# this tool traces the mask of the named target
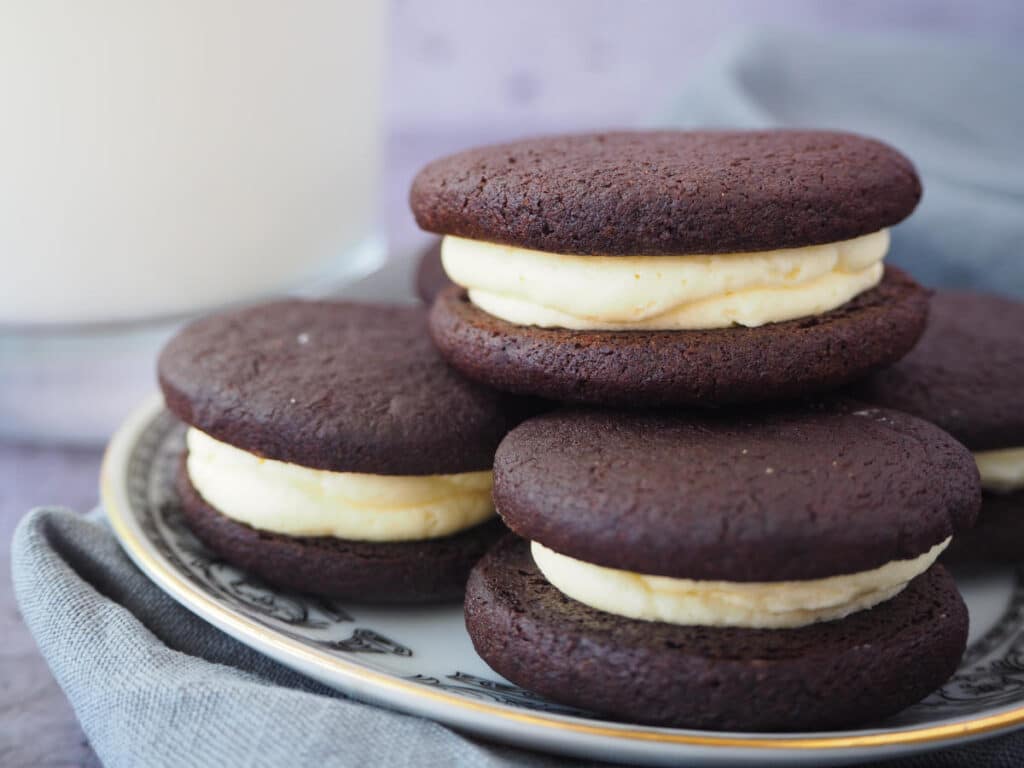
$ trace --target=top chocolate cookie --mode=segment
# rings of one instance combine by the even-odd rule
[[[169,408],[185,422],[223,442],[264,457],[329,471],[400,475],[447,474],[490,469],[497,444],[515,419],[505,397],[467,380],[448,367],[433,348],[426,331],[426,311],[420,307],[294,300],[275,302],[207,317],[188,325],[163,349],[158,362],[159,379]]]
[[[892,561],[917,557],[948,537],[973,525],[981,501],[978,474],[971,454],[942,430],[911,415],[845,400],[827,400],[756,409],[632,413],[598,410],[563,410],[525,421],[504,438],[495,457],[493,498],[499,513],[512,532],[570,557],[611,568],[674,578],[764,582],[815,579],[874,569]]]
[[[917,346],[899,363],[872,376],[857,391],[857,396],[874,403],[911,413],[938,425],[976,452],[1024,445],[1024,406],[1020,400],[1024,382],[1024,303],[993,295],[963,292],[940,292],[933,296],[927,327]]]
[[[882,142],[847,133],[819,131],[656,131],[573,135],[527,140],[469,150],[432,162],[416,176],[409,199],[418,224],[427,231],[557,253],[605,255],[668,255],[727,253],[779,249],[842,241],[887,228],[910,215],[921,197],[921,183],[909,159]]]

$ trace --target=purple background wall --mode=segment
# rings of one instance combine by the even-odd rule
[[[506,134],[509,130],[639,124],[670,100],[679,84],[723,38],[751,26],[789,27],[825,34],[865,32],[893,35],[957,37],[992,46],[1019,49],[1024,35],[1024,3],[1019,0],[714,0],[513,0],[395,0],[392,4],[390,68],[384,115],[395,130],[429,130],[472,125]]]
[[[1019,51],[1024,34],[1024,1],[1020,0],[659,0],[392,0],[383,116],[389,135],[382,203],[385,226],[393,248],[400,252],[427,241],[409,216],[405,200],[412,176],[424,164],[439,155],[475,144],[549,131],[640,126],[661,116],[688,78],[696,74],[710,52],[751,27],[793,29],[824,37],[861,34],[908,38],[949,38],[991,48]]]

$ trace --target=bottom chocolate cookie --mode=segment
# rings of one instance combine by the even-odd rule
[[[942,559],[951,563],[971,562],[997,562],[1014,563],[1024,561],[1024,490],[1006,494],[984,493],[981,509],[975,527],[956,536]]]
[[[714,405],[794,398],[836,389],[902,358],[914,345],[925,328],[929,293],[900,270],[889,267],[879,285],[824,315],[748,328],[738,327],[693,331],[577,331],[516,325],[492,316],[472,304],[464,290],[454,287],[440,291],[430,313],[430,332],[439,351],[452,366],[470,378],[499,390],[569,402],[632,407]]]
[[[967,642],[967,609],[946,569],[935,565],[889,602],[837,621],[781,631],[672,625],[627,619],[593,609],[563,595],[546,581],[534,564],[525,541],[508,536],[473,568],[466,591],[466,624],[477,652],[495,671],[515,683],[557,701],[629,721],[664,726],[722,730],[758,731],[835,729],[878,720],[919,701],[946,681],[955,671]]]
[[[226,561],[258,576],[271,584],[292,590],[361,602],[435,602],[455,600],[462,596],[467,577],[473,565],[501,535],[505,529],[497,518],[452,536],[422,541],[394,542],[352,541],[329,537],[292,537],[256,529],[228,518],[206,503],[192,485],[182,462],[176,484],[186,522],[197,537]]]

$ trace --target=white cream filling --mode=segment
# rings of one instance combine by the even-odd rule
[[[473,303],[487,313],[516,324],[584,330],[697,330],[741,325],[751,327],[821,314],[836,308],[879,283],[889,245],[888,229],[846,241],[784,250],[713,255],[645,256],[585,256],[550,253],[449,236],[442,241],[442,258],[445,270],[454,282],[466,288]]]
[[[996,493],[1009,493],[1024,489],[1024,447],[979,452],[975,452],[974,457],[978,467],[981,478],[981,484],[984,490]]]
[[[530,544],[534,561],[547,580],[568,597],[602,611],[634,619],[690,625],[760,628],[789,628],[838,619],[893,598],[914,578],[928,569],[952,540],[948,538],[917,558],[890,562],[874,570],[804,581],[755,582],[702,581],[648,575],[591,564],[555,552],[535,541]]]
[[[453,534],[484,521],[495,513],[491,498],[492,474],[489,470],[448,475],[398,476],[323,471],[275,460],[265,459],[219,441],[193,427],[187,431],[187,471],[192,484],[205,501],[226,516],[255,528],[292,536],[326,536],[365,541],[397,541],[431,539]]]

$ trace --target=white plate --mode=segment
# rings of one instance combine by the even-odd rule
[[[519,746],[601,760],[651,764],[725,765],[788,764],[838,765],[931,750],[1012,729],[1024,723],[1024,571],[1006,567],[956,575],[972,616],[970,646],[960,670],[948,684],[923,702],[874,727],[827,733],[730,733],[658,728],[612,721],[552,703],[500,679],[475,653],[464,629],[461,607],[376,607],[344,604],[273,590],[211,555],[184,526],[172,482],[183,446],[184,427],[154,398],[132,416],[110,443],[102,472],[102,498],[114,530],[128,554],[157,585],[192,611],[245,644],[353,697],[432,719],[482,737]]]

